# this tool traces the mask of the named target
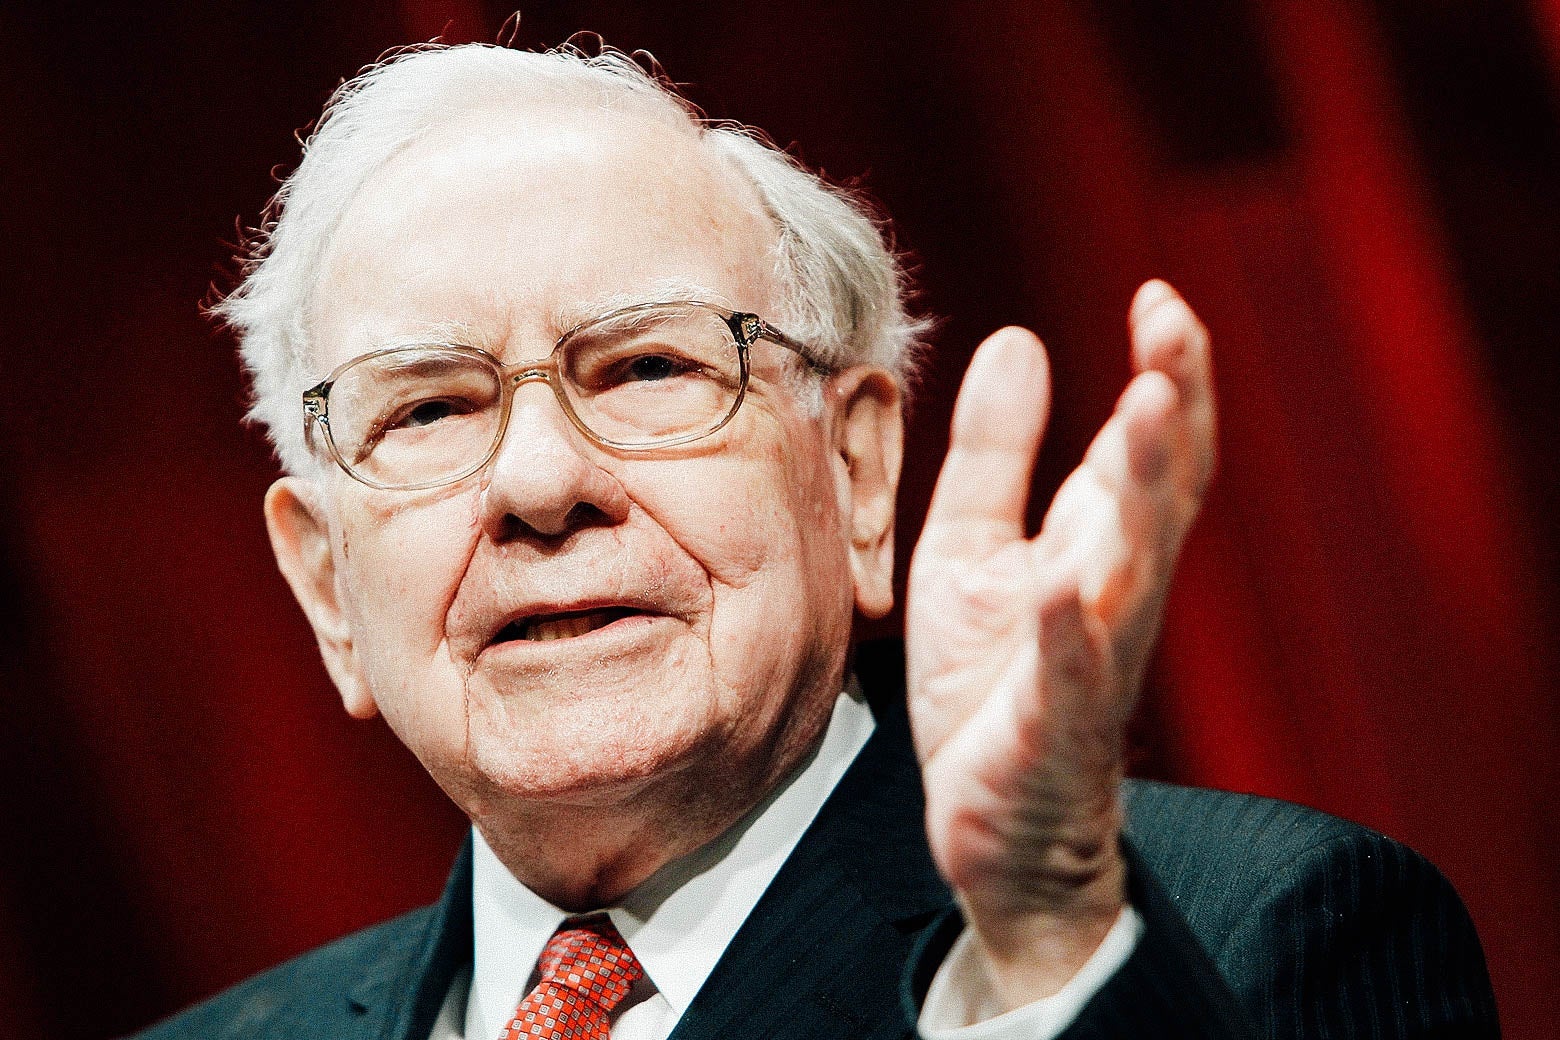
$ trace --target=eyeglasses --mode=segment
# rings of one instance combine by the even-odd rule
[[[620,451],[640,451],[682,445],[713,434],[733,419],[745,396],[749,377],[749,349],[762,338],[797,352],[814,370],[824,371],[803,348],[754,314],[733,311],[706,303],[689,301],[628,306],[577,325],[559,338],[548,358],[507,366],[481,348],[443,344],[412,345],[372,351],[344,363],[303,395],[306,437],[317,426],[330,457],[349,475],[374,489],[420,490],[452,483],[477,472],[494,457],[505,435],[516,388],[527,381],[546,381],[568,418],[594,444]]]

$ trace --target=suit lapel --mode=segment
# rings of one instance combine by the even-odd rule
[[[924,837],[924,800],[903,703],[901,647],[894,643],[860,649],[856,669],[877,720],[877,728],[728,948],[673,1033],[671,1040],[722,1040],[730,1036],[787,1038],[902,1038],[914,1032],[900,998],[905,965],[923,931],[951,905],[951,895],[934,868]],[[383,1040],[426,1040],[454,976],[472,960],[471,853],[469,836],[440,899],[411,943],[387,944],[365,963],[348,994],[363,1029],[352,1035]]]
[[[903,707],[897,644],[884,654],[864,649],[857,669],[879,725],[739,932],[673,1033],[672,1040],[713,1040],[730,1036],[900,1038],[914,1031],[901,1003],[900,988],[905,964],[921,932],[952,900],[930,859],[924,836],[922,790]]]
[[[379,944],[374,958],[363,963],[347,994],[362,1028],[351,1035],[382,1040],[426,1040],[457,972],[472,961],[472,841],[468,832],[439,902],[422,912],[427,921],[411,942]]]

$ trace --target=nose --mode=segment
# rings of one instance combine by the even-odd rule
[[[508,426],[498,451],[485,473],[481,504],[482,522],[488,536],[498,542],[527,537],[553,541],[585,527],[618,525],[628,517],[628,496],[616,476],[600,465],[599,452],[568,419],[545,381],[538,380],[516,386]]]

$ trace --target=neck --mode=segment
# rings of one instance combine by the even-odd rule
[[[560,909],[576,914],[615,905],[666,865],[697,850],[727,832],[805,764],[823,739],[834,701],[809,714],[800,713],[762,761],[745,770],[727,762],[720,770],[688,770],[681,775],[634,782],[612,791],[594,791],[586,802],[513,798],[484,799],[490,810],[471,817],[500,862],[525,886]]]

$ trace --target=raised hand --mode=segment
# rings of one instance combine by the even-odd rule
[[[927,828],[934,859],[960,899],[1000,998],[1011,1008],[1056,991],[1082,965],[1114,922],[1123,903],[1125,873],[1119,850],[1122,735],[1152,649],[1177,553],[1200,505],[1215,459],[1215,422],[1207,332],[1169,285],[1153,280],[1139,289],[1129,315],[1135,375],[1079,466],[1058,490],[1037,537],[1025,538],[1024,523],[1032,470],[1049,409],[1049,374],[1043,345],[1025,329],[1005,328],[983,342],[968,370],[956,405],[949,450],[911,566],[906,621],[909,707],[927,792]]]

